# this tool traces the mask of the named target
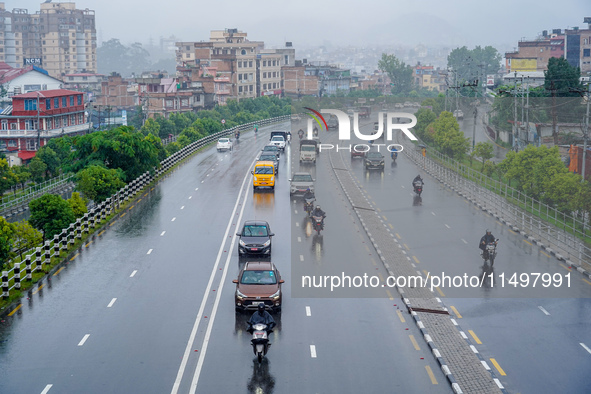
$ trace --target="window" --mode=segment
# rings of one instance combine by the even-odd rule
[[[590,57],[591,55],[591,49],[583,49],[583,56],[586,57]]]
[[[238,68],[241,68],[242,66],[242,61],[238,61]]]
[[[65,108],[67,107],[67,97],[62,97],[62,107]]]
[[[70,125],[75,125],[76,123],[76,116],[75,114],[71,114],[70,117]]]
[[[70,96],[70,106],[74,106],[74,96]]]
[[[25,111],[28,111],[37,110],[37,99],[25,99],[24,101]]]
[[[11,139],[9,140],[8,141],[8,147],[17,147],[17,140]]]
[[[267,89],[267,84],[263,84],[263,89]]]
[[[238,74],[238,80],[240,80],[241,82],[242,78],[242,74]]]
[[[244,87],[240,86],[239,85],[239,90],[238,88],[239,93],[242,93],[243,88],[242,90],[242,88]]]
[[[30,151],[34,151],[37,150],[37,141],[34,139],[27,139],[26,142],[26,149]]]
[[[8,130],[8,121],[6,120],[2,120],[1,123],[1,129],[4,130]]]
[[[52,129],[52,121],[51,119],[47,119],[46,122],[46,129],[48,130]]]
[[[54,123],[55,121],[55,127],[53,128],[57,128],[56,129],[60,127],[61,127],[60,118],[58,117],[59,118],[55,118]]]
[[[267,74],[266,72],[263,72],[263,78],[266,78]]]
[[[66,116],[64,116],[62,120],[63,124],[63,127],[67,127],[68,125],[68,117]]]
[[[52,109],[51,108],[51,99],[46,99],[46,110]]]
[[[249,67],[252,68],[253,66],[253,62],[251,61],[253,60],[249,61]]]
[[[252,92],[253,90],[253,85],[249,85],[249,91]]]
[[[77,95],[77,105],[82,105],[82,97],[81,95]]]
[[[55,109],[59,108],[59,98],[54,98],[54,108],[57,108]]]
[[[266,67],[266,63],[267,63],[265,59],[263,62],[263,66]]]

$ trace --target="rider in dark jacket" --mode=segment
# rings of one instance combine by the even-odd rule
[[[479,248],[483,251],[484,257],[487,258],[488,256],[487,257],[486,245],[490,244],[491,243],[496,243],[496,240],[489,229],[487,229],[485,234],[481,239],[479,244]]]
[[[420,174],[418,175],[414,178],[412,182],[413,184],[413,185],[417,182],[418,182],[424,183],[423,179],[420,176]]]
[[[254,324],[265,324],[267,327],[267,331],[271,331],[275,326],[276,324],[272,316],[266,311],[263,303],[258,304],[258,310],[252,315],[248,322],[248,327],[247,332],[252,333]]]

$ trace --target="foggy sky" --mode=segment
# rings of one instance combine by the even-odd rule
[[[516,48],[519,38],[533,39],[543,30],[558,28],[586,27],[582,17],[591,16],[590,0],[496,0],[492,1],[470,0],[371,0],[348,2],[329,0],[270,1],[266,0],[250,1],[227,0],[217,1],[173,0],[158,1],[146,0],[79,0],[75,2],[77,9],[95,10],[98,44],[116,37],[124,44],[139,42],[146,45],[151,38],[156,45],[161,37],[174,36],[183,41],[208,41],[210,30],[233,28],[247,32],[250,40],[264,41],[267,46],[281,45],[286,41],[292,41],[297,52],[298,47],[324,45],[343,46],[347,45],[366,46],[389,44],[396,46],[413,46],[418,44],[455,47],[459,46],[492,45],[502,49]],[[31,15],[39,10],[40,0],[4,0],[6,10],[25,7]]]

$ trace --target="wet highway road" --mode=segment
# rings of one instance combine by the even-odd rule
[[[343,392],[452,392],[409,315],[397,311],[401,301],[383,292],[381,298],[316,298],[292,297],[291,264],[321,268],[339,263],[347,272],[378,271],[384,276],[383,268],[373,264],[365,235],[358,231],[345,232],[352,247],[343,247],[340,239],[332,229],[356,225],[343,198],[330,205],[328,231],[320,237],[309,236],[300,224],[304,220],[299,202],[290,202],[287,179],[291,169],[282,155],[276,193],[253,193],[249,180],[250,166],[269,135],[245,133],[233,152],[219,153],[212,148],[195,156],[150,190],[103,233],[85,246],[63,271],[45,281],[42,288],[32,293],[18,312],[0,324],[0,393],[86,393],[251,392],[262,393]],[[275,234],[272,258],[286,280],[284,303],[267,361],[258,367],[253,361],[250,338],[243,329],[248,315],[233,312],[233,283],[240,266],[233,235],[243,220],[255,218],[269,221]],[[319,163],[316,176],[319,200],[338,193],[334,187],[332,171]]]

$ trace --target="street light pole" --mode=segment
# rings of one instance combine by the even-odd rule
[[[473,129],[472,146],[472,151],[474,151],[475,147],[475,134],[476,130],[477,114],[477,108],[475,105],[474,112],[474,118]]]
[[[585,179],[586,161],[587,142],[587,139],[589,135],[589,116],[591,96],[591,83],[588,83],[587,101],[586,116],[586,131],[584,135],[583,157],[582,170],[582,183]]]

